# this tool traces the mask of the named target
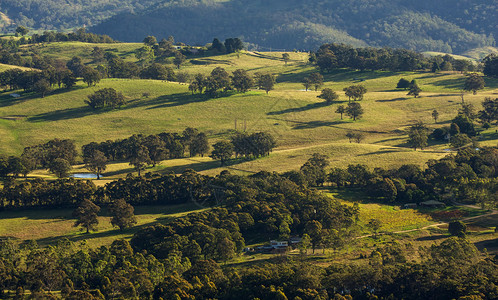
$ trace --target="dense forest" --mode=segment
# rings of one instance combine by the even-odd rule
[[[271,2],[239,0],[227,1],[130,1],[70,1],[7,1],[0,3],[0,12],[4,13],[18,25],[24,25],[37,29],[66,29],[84,25],[95,26],[92,30],[123,41],[140,41],[144,36],[153,35],[164,37],[171,35],[186,43],[205,45],[207,36],[216,36],[223,38],[236,35],[255,47],[311,50],[326,42],[337,42],[360,46],[379,46],[400,47],[421,51],[438,51],[452,53],[462,53],[469,49],[495,45],[494,35],[497,31],[497,8],[495,3],[482,0],[459,1],[456,5],[451,1],[419,1],[415,3],[407,3],[403,1],[386,1],[356,0],[347,2],[334,0],[309,2],[300,0]]]

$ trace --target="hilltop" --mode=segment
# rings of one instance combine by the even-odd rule
[[[483,0],[445,1],[434,1],[424,0],[415,2],[378,0],[364,0],[344,1],[338,0],[316,1],[292,0],[256,1],[252,0],[206,1],[192,0],[188,1],[160,0],[137,1],[133,0],[121,1],[63,1],[57,0],[39,1],[15,0],[4,0],[0,5],[0,10],[16,23],[36,29],[57,29],[65,30],[79,26],[94,26],[90,29],[97,33],[107,34],[116,39],[129,42],[138,42],[148,35],[163,37],[173,36],[178,40],[186,43],[203,45],[209,41],[205,37],[217,37],[221,39],[229,37],[240,37],[252,47],[262,50],[271,48],[311,50],[326,42],[340,42],[357,46],[400,47],[422,51],[436,51],[459,54],[472,49],[496,45],[493,35],[498,31],[496,3]]]

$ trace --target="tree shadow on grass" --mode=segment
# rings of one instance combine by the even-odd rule
[[[119,109],[122,110],[132,109],[134,108],[151,106],[146,109],[164,108],[167,107],[173,107],[198,102],[208,101],[210,98],[203,94],[196,94],[192,95],[188,93],[177,93],[179,94],[166,95],[151,99],[136,99],[131,101],[125,106]],[[32,122],[55,121],[80,118],[92,115],[100,114],[112,111],[114,110],[110,108],[98,109],[94,110],[88,106],[82,106],[80,107],[64,109],[48,112],[33,116],[27,119]]]
[[[345,123],[341,121],[327,121],[315,120],[317,121],[301,122],[300,122],[292,127],[292,129],[296,130],[307,129],[312,129],[320,127],[329,127],[340,124]]]
[[[385,150],[380,150],[372,152],[361,154],[356,155],[359,156],[365,156],[376,155],[392,153],[407,152],[409,152],[409,150],[403,151],[403,149],[383,149]]]
[[[111,110],[108,109],[94,110],[88,106],[83,106],[81,107],[71,108],[53,111],[48,112],[36,115],[28,118],[28,121],[33,122],[55,121],[73,119],[81,118],[90,115],[96,114],[100,114]]]
[[[451,89],[456,89],[460,90],[463,89],[465,80],[465,78],[459,78],[455,79],[446,79],[432,82],[431,85],[438,86],[440,86]]]
[[[319,103],[315,103],[309,104],[303,107],[288,108],[283,110],[278,111],[268,112],[267,115],[279,115],[289,113],[294,113],[301,112],[313,109],[316,109],[324,107],[331,105],[325,102],[317,102]]]
[[[422,237],[415,239],[418,241],[434,241],[442,239],[448,238],[448,235],[442,234],[438,235],[434,235]]]
[[[412,99],[412,97],[401,97],[399,98],[392,99],[380,100],[375,100],[375,102],[388,102],[403,101]]]
[[[75,234],[62,235],[50,237],[42,238],[35,241],[40,245],[51,245],[55,244],[62,239],[66,238],[73,242],[77,242],[85,240],[91,240],[95,239],[106,238],[124,234],[129,235],[133,235],[137,232],[147,227],[157,224],[166,224],[171,221],[175,219],[174,217],[162,217],[164,218],[159,218],[155,221],[143,224],[129,228],[124,230],[114,229],[105,231],[97,232],[84,233],[73,235]]]
[[[194,103],[207,101],[213,99],[204,94],[196,94],[192,95],[191,93],[176,93],[178,94],[165,95],[149,100],[141,100],[133,101],[127,104],[126,109],[141,107],[147,107],[147,109],[154,109],[161,108],[174,107]],[[229,96],[229,93],[223,93],[218,95],[220,97]]]

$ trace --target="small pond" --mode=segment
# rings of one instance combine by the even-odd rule
[[[97,179],[97,174],[89,173],[75,173],[69,176],[75,178],[80,179]],[[101,176],[100,176],[101,178],[103,177]]]

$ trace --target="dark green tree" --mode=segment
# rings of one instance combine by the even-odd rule
[[[434,120],[436,124],[437,122],[437,118],[438,120],[439,114],[438,112],[435,108],[432,113],[432,117]]]
[[[57,158],[55,159],[49,163],[49,171],[53,173],[58,177],[61,178],[67,177],[72,168],[71,164],[65,159],[63,158]]]
[[[268,95],[269,91],[273,90],[275,83],[276,83],[275,76],[271,74],[267,73],[265,74],[258,74],[256,77],[257,84],[259,88],[265,90]]]
[[[111,220],[111,224],[114,226],[119,227],[121,231],[132,226],[137,223],[136,218],[134,214],[134,210],[133,206],[128,203],[123,199],[118,199],[113,202],[109,208],[112,217]]]
[[[283,59],[286,65],[287,65],[287,64],[290,59],[290,55],[287,53],[283,53],[282,55],[282,59]]]
[[[233,72],[232,79],[232,84],[235,89],[240,92],[246,93],[254,84],[253,78],[244,70],[242,69],[238,69]]]
[[[100,179],[100,174],[101,176],[102,172],[106,170],[107,164],[107,158],[104,154],[104,153],[98,150],[94,150],[88,155],[90,156],[84,156],[85,168],[86,168],[90,171],[96,173],[97,177],[97,179]]]
[[[319,73],[315,72],[315,73],[310,74],[309,77],[308,77],[312,85],[314,86],[315,90],[315,91],[319,90],[317,89],[323,85],[323,76]]]
[[[84,69],[82,71],[83,82],[84,82],[89,86],[87,87],[94,86],[101,80],[101,73],[96,70],[90,67],[84,67]]]
[[[219,159],[222,167],[226,162],[227,161],[232,157],[234,151],[234,147],[232,143],[228,141],[219,141],[213,145],[213,149],[211,155],[209,156],[215,159]]]
[[[173,64],[178,67],[176,68],[179,69],[180,69],[180,66],[186,61],[186,57],[181,52],[177,52],[173,60]]]
[[[49,82],[45,79],[41,79],[34,83],[33,90],[36,92],[41,94],[43,99],[45,96],[45,95],[51,91],[52,91],[52,88]]]
[[[420,95],[421,89],[418,85],[415,80],[412,80],[412,82],[410,82],[409,91],[407,95],[412,95],[416,98]]]
[[[324,88],[319,96],[317,96],[317,97],[325,100],[327,104],[331,104],[336,100],[339,98],[338,94],[331,89],[329,88]],[[341,118],[342,120],[342,116],[341,114]]]
[[[72,215],[76,220],[73,226],[76,227],[81,226],[85,229],[87,234],[91,230],[96,230],[97,226],[99,223],[98,218],[98,214],[101,208],[95,204],[91,201],[87,199],[83,199],[77,208],[73,211]]]
[[[484,66],[484,70],[483,71],[484,75],[491,77],[498,77],[498,55],[496,54],[490,54],[483,59]]]
[[[88,100],[84,100],[91,108],[96,109],[100,109],[106,107],[116,108],[120,107],[126,103],[123,94],[119,92],[112,88],[105,88],[95,92],[94,94],[88,96]]]
[[[205,133],[202,132],[195,136],[190,143],[189,148],[191,158],[192,157],[196,155],[200,155],[203,157],[209,150],[209,146],[208,139]]]
[[[147,165],[148,165],[152,163],[152,161],[149,155],[149,152],[147,147],[143,145],[139,145],[135,150],[134,148],[130,159],[130,165],[134,166],[137,171],[139,176],[141,175],[141,171],[146,169]]]
[[[484,101],[482,102],[483,110],[482,110],[478,112],[478,117],[481,123],[487,123],[492,124],[490,123],[498,121],[498,98],[493,99],[490,97],[486,97]]]
[[[346,111],[346,109],[343,105],[339,105],[336,110],[335,112],[340,114],[341,116],[341,120],[343,119],[343,115]]]
[[[461,221],[454,221],[449,223],[448,228],[449,233],[453,236],[462,237],[462,238],[465,237],[467,229],[467,228],[466,224]]]
[[[405,89],[406,91],[407,87],[408,89],[410,85],[410,81],[407,80],[403,78],[402,78],[398,81],[396,89],[397,88],[400,89]]]
[[[428,130],[426,126],[421,122],[419,122],[414,125],[410,127],[408,135],[409,137],[409,142],[414,149],[420,148],[422,149],[427,146],[428,134]]]
[[[23,26],[18,26],[15,31],[17,36],[18,35],[24,36],[29,33],[29,29]]]
[[[351,102],[353,103],[348,103],[348,105],[345,110],[346,114],[350,117],[353,118],[353,121],[357,121],[356,120],[361,118],[364,112],[363,108],[362,108],[360,103],[356,102]]]
[[[477,91],[483,89],[485,86],[485,82],[483,78],[476,73],[471,73],[469,74],[468,74],[464,84],[464,86],[463,90],[466,91],[472,91],[474,95],[477,94]]]
[[[153,46],[157,44],[157,38],[153,36],[148,36],[144,38],[143,42],[144,44],[152,47]]]

